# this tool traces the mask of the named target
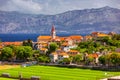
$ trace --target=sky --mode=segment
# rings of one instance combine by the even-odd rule
[[[0,10],[5,11],[17,11],[22,13],[37,14],[57,14],[65,12],[71,10],[80,10],[85,9],[98,8],[106,6],[114,7],[115,8],[119,8],[120,10],[120,0],[0,0]]]

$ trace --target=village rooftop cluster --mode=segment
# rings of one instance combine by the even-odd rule
[[[113,65],[115,64],[119,65],[119,61],[113,62],[112,63],[112,59],[114,59],[114,58],[104,59],[104,55],[105,57],[107,55],[112,56],[112,54],[119,55],[118,53],[120,52],[119,45],[120,45],[118,41],[117,36],[116,37],[113,35],[118,35],[119,38],[119,35],[114,32],[111,32],[107,34],[106,33],[98,32],[93,32],[89,35],[84,36],[78,35],[73,35],[64,37],[60,37],[56,35],[56,31],[54,25],[53,25],[51,29],[51,31],[50,35],[46,36],[44,35],[38,36],[37,41],[38,42],[34,42],[30,40],[28,42],[27,40],[22,42],[1,42],[0,44],[1,54],[3,53],[2,50],[4,47],[12,45],[17,46],[26,46],[25,42],[26,43],[32,43],[31,45],[27,45],[27,46],[31,46],[33,50],[32,57],[34,57],[34,60],[38,60],[40,62],[54,63],[57,64],[62,63],[73,64],[71,63],[80,64],[84,64],[93,65],[104,64],[108,65],[106,60],[108,59],[108,60],[110,59],[111,61],[110,64]],[[27,59],[26,60],[30,59],[30,54],[28,57],[23,58],[19,58],[15,56],[14,55],[14,60],[18,59],[19,60],[23,59],[23,60]],[[113,37],[117,40],[116,44],[113,44],[116,42],[112,41]],[[120,58],[118,55],[118,59]],[[48,60],[43,60],[46,59]],[[21,54],[20,52],[19,54]]]

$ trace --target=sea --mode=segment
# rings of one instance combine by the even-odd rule
[[[30,39],[35,42],[37,41],[37,37],[41,35],[50,35],[48,34],[0,34],[0,41],[3,42],[10,42],[19,41],[23,41],[29,39]],[[57,34],[57,36],[68,36],[73,35],[75,34]],[[87,34],[82,34],[82,36],[86,35]],[[81,34],[76,34],[79,35]]]

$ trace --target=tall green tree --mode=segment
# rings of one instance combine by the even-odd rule
[[[1,52],[0,57],[1,60],[11,60],[13,56],[13,50],[9,47],[4,47]]]
[[[120,54],[118,53],[112,53],[111,55],[110,53],[109,59],[112,64],[116,66],[118,64],[120,64]]]
[[[73,58],[73,62],[79,64],[82,60],[83,62],[83,55],[81,54],[77,54],[79,55],[75,55]]]
[[[31,57],[33,52],[31,47],[29,46],[20,46],[16,48],[16,53],[15,51],[16,55],[16,58],[20,60],[26,60]]]
[[[55,43],[54,42],[50,43],[50,45],[48,47],[48,53],[52,53],[52,52],[56,51],[56,50],[58,47],[59,46]]]
[[[100,59],[98,59],[101,64],[105,65],[106,63],[106,57],[107,56],[103,55],[98,58]]]

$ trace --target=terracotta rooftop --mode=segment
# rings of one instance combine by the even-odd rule
[[[58,55],[67,56],[68,56],[68,54],[64,52],[63,52]]]
[[[19,46],[22,45],[22,42],[2,42],[2,43],[4,46],[11,45]]]
[[[79,40],[83,39],[83,37],[78,35],[71,35],[73,36],[69,36],[70,38],[74,40],[74,39]]]
[[[68,52],[80,52],[76,50],[75,50],[71,50]]]
[[[38,39],[49,39],[47,40],[51,39],[51,36],[39,36]]]
[[[90,56],[94,58],[98,58],[98,54],[95,53],[87,55]]]
[[[46,48],[42,48],[39,50],[43,50],[44,51],[48,49]]]

